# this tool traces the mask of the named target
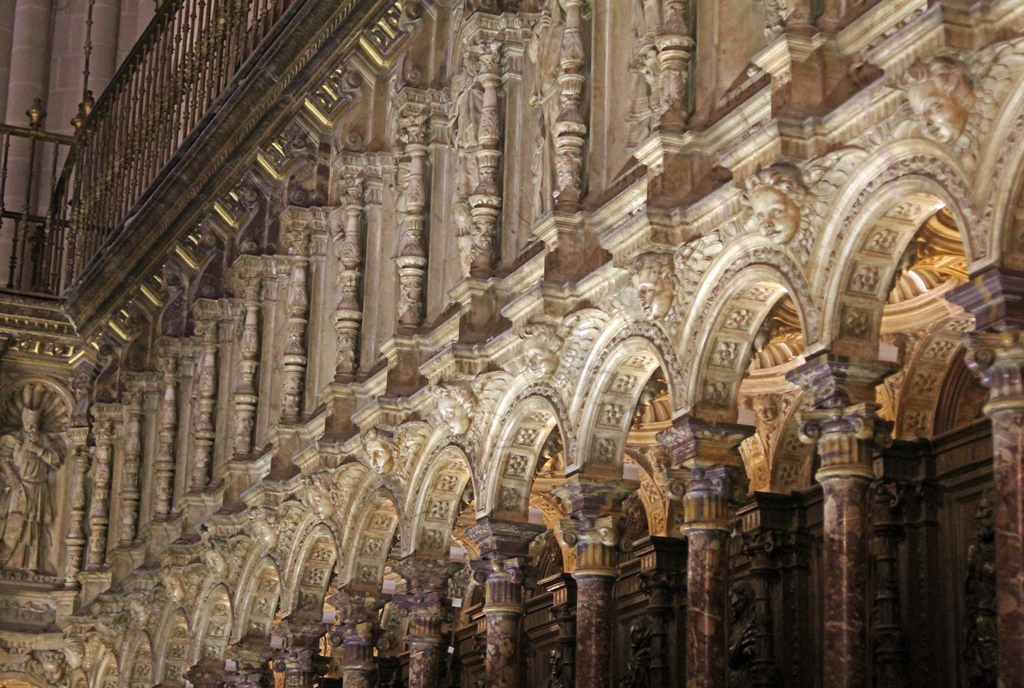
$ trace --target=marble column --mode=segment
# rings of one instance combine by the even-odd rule
[[[295,619],[287,618],[277,628],[277,634],[285,638],[286,648],[278,652],[274,659],[274,671],[285,675],[284,688],[313,688],[315,677],[325,674],[327,666],[327,658],[322,657],[319,652],[320,642],[326,631],[324,624],[315,618],[301,618]]]
[[[618,576],[618,547],[621,534],[621,502],[636,489],[636,483],[574,475],[563,484],[570,503],[570,518],[563,521],[562,535],[565,542],[576,549],[577,565],[573,573],[577,588],[577,605],[576,686],[609,686],[611,679],[612,626],[609,622],[614,610],[613,589]]]
[[[394,600],[410,612],[406,640],[409,650],[409,688],[438,688],[441,675],[441,665],[447,643],[442,631],[446,601],[445,595],[448,579],[459,568],[457,564],[424,558],[412,557],[396,563],[395,570],[407,580],[409,593],[394,596]]]
[[[342,647],[341,668],[343,683],[346,688],[373,688],[378,671],[377,659],[374,653],[374,637],[379,613],[386,601],[379,591],[351,590],[342,589],[330,601],[340,614],[341,626],[331,637],[333,645]]]
[[[521,625],[525,610],[523,602],[523,586],[530,542],[543,532],[543,528],[535,525],[497,521],[486,518],[466,529],[466,535],[479,545],[481,560],[474,562],[475,577],[485,585],[486,600],[483,610],[486,620],[487,650],[485,660],[485,685],[497,688],[518,688],[522,670]]]
[[[999,268],[990,268],[952,292],[948,298],[974,315],[976,332],[965,337],[968,352],[967,364],[989,390],[989,401],[983,409],[992,422],[993,450],[993,520],[996,557],[996,583],[998,647],[998,687],[1005,688],[1024,685],[1024,592],[1024,335],[1024,274]]]
[[[876,361],[858,361],[823,353],[787,374],[787,379],[813,393],[814,408],[801,414],[801,440],[816,446],[821,463],[816,478],[822,486],[824,498],[824,532],[823,555],[824,587],[824,635],[822,643],[824,685],[837,687],[866,688],[870,685],[868,626],[868,577],[869,563],[868,492],[873,479],[872,452],[890,436],[892,424],[876,418],[875,387],[895,369],[895,364]]]
[[[695,688],[724,688],[728,685],[729,595],[728,542],[734,527],[733,502],[745,496],[746,488],[739,445],[755,428],[730,423],[706,421],[689,415],[675,420],[671,428],[660,432],[657,439],[671,451],[674,480],[673,495],[682,494],[684,517],[683,531],[688,541],[687,582],[686,685]]]

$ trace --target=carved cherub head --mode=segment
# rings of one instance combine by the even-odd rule
[[[935,141],[946,144],[954,142],[962,133],[967,123],[969,107],[974,99],[973,85],[966,66],[957,59],[947,56],[936,56],[926,64],[917,62],[908,69],[904,79],[909,103],[914,112],[922,121],[926,135]]]
[[[784,244],[790,241],[799,229],[801,220],[801,210],[808,192],[799,169],[791,165],[780,163],[771,166],[758,172],[747,180],[745,193],[741,197],[742,202],[747,206],[749,219],[759,232],[777,244]]]
[[[39,429],[40,411],[27,406],[22,409],[22,425],[23,429],[26,433],[33,434],[37,433]]]
[[[438,413],[442,422],[452,435],[464,435],[469,431],[474,413],[475,399],[473,392],[464,387],[456,384],[444,384],[434,388],[434,392]]]
[[[392,443],[379,431],[375,428],[371,428],[367,433],[364,439],[364,447],[371,464],[375,470],[384,475],[390,474],[394,468],[394,453],[392,447]]]
[[[526,326],[520,335],[524,342],[524,352],[528,369],[536,375],[544,377],[552,375],[559,366],[559,356],[563,343],[556,326],[548,323],[533,323]]]
[[[674,260],[670,254],[648,253],[637,257],[632,266],[633,282],[640,304],[649,318],[653,320],[664,319],[672,310],[675,294]]]

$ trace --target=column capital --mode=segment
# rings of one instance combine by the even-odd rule
[[[275,626],[275,633],[288,640],[288,648],[315,648],[319,646],[319,641],[327,631],[327,627],[319,618],[296,618],[288,617]]]
[[[993,266],[977,274],[967,283],[951,291],[946,297],[949,301],[960,306],[975,317],[976,330],[1000,330],[1024,328],[1024,273]]]
[[[995,412],[1006,409],[1024,409],[1024,331],[1009,331],[997,332],[976,332],[965,335],[964,340],[967,351],[966,362],[970,369],[990,391],[989,400],[985,407],[985,413],[990,416]]]
[[[410,555],[396,562],[393,569],[406,580],[412,595],[424,595],[434,593],[446,593],[449,578],[457,572],[463,566],[455,562],[445,561],[414,555]]]
[[[585,516],[596,517],[602,515],[617,514],[623,501],[639,487],[639,483],[635,481],[591,477],[583,473],[578,473],[571,476],[559,487],[555,488],[570,505],[570,513],[574,518]]]
[[[338,610],[342,623],[359,623],[376,620],[379,612],[385,605],[389,599],[381,592],[375,592],[344,588],[329,599],[330,603]]]
[[[705,420],[689,413],[674,420],[672,426],[658,433],[657,440],[669,449],[673,468],[718,465],[742,466],[742,460],[739,454],[739,446],[747,438],[754,434],[756,427],[739,424]]]
[[[881,448],[891,445],[894,422],[879,419],[876,415],[879,405],[872,401],[849,406],[813,409],[800,414],[800,440],[807,444],[817,445],[821,466],[815,478],[820,482],[833,477],[851,477],[873,480],[875,476],[870,454],[875,447]]]
[[[221,688],[226,680],[228,675],[224,668],[223,662],[219,662],[209,659],[204,659],[199,663],[189,668],[185,673],[185,678],[196,688]]]
[[[530,544],[539,535],[545,532],[545,527],[541,525],[500,520],[487,516],[477,520],[477,523],[466,528],[465,533],[468,538],[477,544],[482,559],[490,559],[528,557]]]
[[[802,365],[786,373],[787,380],[812,394],[815,408],[830,408],[853,405],[865,402],[873,402],[875,398],[875,387],[899,368],[898,363],[878,360],[855,359],[823,352],[810,358]]]
[[[741,467],[725,465],[694,466],[686,478],[686,490],[682,498],[684,513],[684,533],[699,530],[716,530],[732,532],[734,524],[733,504],[742,502],[746,496],[748,484]]]

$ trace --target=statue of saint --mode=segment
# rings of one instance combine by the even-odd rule
[[[0,565],[8,568],[38,571],[42,565],[49,525],[53,518],[49,478],[49,470],[60,468],[62,461],[59,444],[39,430],[40,411],[26,407],[22,411],[22,429],[0,437],[0,476],[2,483],[0,490],[0,512],[5,517],[0,527]]]

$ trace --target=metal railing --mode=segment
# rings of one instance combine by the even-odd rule
[[[62,241],[52,252],[61,264],[54,279],[52,264],[40,269],[49,276],[40,284],[46,293],[59,294],[71,286],[110,241],[179,150],[199,127],[216,102],[295,0],[164,0],[155,16],[80,127],[53,188],[49,222],[44,230],[54,242],[59,234]]]
[[[31,126],[27,128],[0,124],[0,285],[9,290],[56,295],[62,290],[63,267],[68,234],[67,224],[53,215],[55,191],[58,185],[58,175],[74,143],[74,137],[43,132],[41,126],[41,109],[34,109]],[[12,160],[19,172],[16,179],[11,176]]]

